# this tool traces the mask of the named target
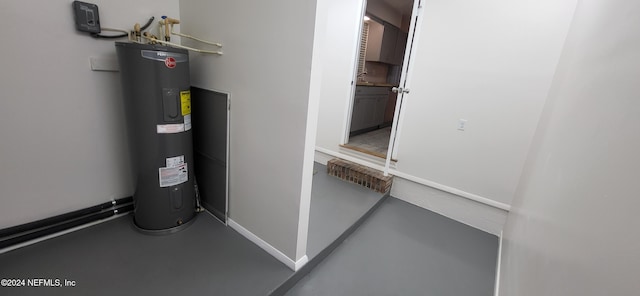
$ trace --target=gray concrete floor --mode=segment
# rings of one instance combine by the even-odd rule
[[[294,272],[233,230],[225,226],[207,213],[200,213],[195,222],[183,231],[167,236],[152,236],[139,233],[132,226],[132,216],[126,216],[19,249],[0,255],[0,279],[53,278],[76,280],[76,287],[53,288],[49,287],[28,288],[24,287],[12,288],[0,287],[0,295],[268,295]]]
[[[395,295],[474,296],[493,295],[498,243],[497,237],[394,198],[389,198],[344,242],[285,295],[291,296],[358,295],[379,296]]]
[[[206,213],[201,213],[193,225],[183,231],[167,236],[151,236],[142,234],[133,229],[131,216],[126,216],[0,255],[0,278],[26,279],[35,278],[68,279],[76,282],[76,287],[70,288],[12,288],[0,287],[0,295],[267,295],[295,277],[292,271],[258,247]],[[492,295],[498,241],[496,237],[390,197],[343,243],[294,287],[286,295]],[[308,254],[311,259],[332,242],[379,201],[382,195],[326,175],[326,167],[316,164],[317,173],[314,177],[308,246]]]
[[[293,276],[292,271],[258,247],[231,229],[226,227],[207,213],[200,213],[194,224],[183,231],[167,236],[151,236],[139,233],[132,226],[131,216],[126,216],[0,255],[0,278],[11,278],[20,279],[35,278],[68,279],[76,282],[77,286],[73,288],[0,288],[0,295],[243,295],[267,295]],[[312,194],[308,243],[308,255],[311,260],[333,242],[379,201],[383,195],[357,185],[345,182],[326,174],[326,166],[315,163]]]
[[[379,201],[385,195],[356,184],[349,183],[327,174],[327,167],[315,162],[313,179],[307,247],[307,256],[312,259],[333,242]]]

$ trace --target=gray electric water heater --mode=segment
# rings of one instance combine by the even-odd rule
[[[196,193],[194,185],[194,164],[191,123],[191,102],[188,51],[165,46],[133,43],[115,42],[120,68],[123,94],[131,152],[135,183],[134,204],[134,223],[142,232],[157,233],[170,233],[184,228],[195,217],[196,203]]]

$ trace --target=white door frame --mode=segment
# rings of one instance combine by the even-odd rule
[[[342,145],[347,144],[349,139],[349,132],[351,124],[353,109],[355,98],[356,85],[358,73],[358,59],[355,55],[353,61],[353,66],[352,64],[353,73],[351,83],[350,95],[348,100],[346,108],[347,112],[345,112],[343,121],[345,125],[342,130],[342,133],[339,144]],[[362,0],[360,11],[360,20],[361,20],[358,24],[358,31],[356,41],[356,53],[359,53],[360,49],[362,34],[363,24],[363,20],[366,13],[367,0]]]
[[[422,19],[420,16],[422,12],[422,0],[414,0],[409,31],[409,35],[405,49],[404,57],[401,73],[401,77],[399,86],[405,89],[409,89],[410,81],[408,71],[414,64],[411,54],[412,48],[416,46],[422,23]],[[397,159],[397,149],[401,133],[401,128],[404,121],[404,112],[401,112],[401,106],[405,94],[401,93],[397,97],[392,126],[388,152],[385,161],[384,174],[388,175],[391,159]],[[344,124],[339,144],[343,145],[349,142],[349,132],[351,123],[358,71],[358,54],[354,55],[352,68],[353,72],[349,99],[346,102],[344,118]],[[360,50],[363,21],[359,21],[358,32],[356,40],[356,53],[359,53]],[[366,13],[367,0],[362,0],[360,14],[360,20],[363,20]]]

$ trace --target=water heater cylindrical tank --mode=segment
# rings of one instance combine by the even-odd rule
[[[123,94],[126,113],[135,183],[134,204],[134,222],[140,230],[156,233],[172,232],[180,229],[193,219],[195,215],[196,200],[194,182],[194,164],[191,122],[191,107],[188,51],[180,49],[157,45],[117,42],[116,47],[120,68]]]

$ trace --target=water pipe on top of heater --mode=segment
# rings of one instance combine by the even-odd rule
[[[170,42],[170,36],[171,34],[183,37],[197,41],[203,43],[219,47],[223,47],[221,43],[212,42],[197,38],[190,35],[179,33],[173,31],[173,24],[180,24],[180,21],[166,16],[162,16],[162,19],[158,23],[160,27],[160,34],[162,34],[162,28],[164,25],[165,40],[160,40],[154,36],[149,34],[144,34],[145,38],[153,42],[156,42],[161,44],[189,50],[202,53],[214,54],[223,55],[222,51],[217,51],[198,49],[181,45],[174,43]]]

